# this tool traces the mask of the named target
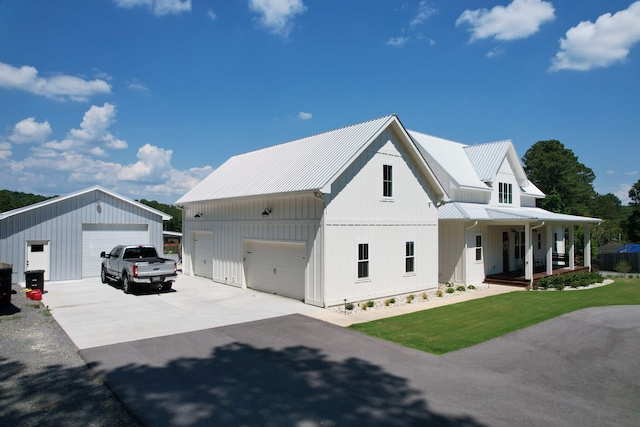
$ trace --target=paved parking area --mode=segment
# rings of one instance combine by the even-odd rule
[[[248,289],[243,289],[216,283],[204,278],[187,276],[179,274],[170,292],[143,292],[129,295],[112,285],[101,283],[99,278],[78,281],[46,283],[42,302],[48,306],[53,316],[80,350],[88,348],[175,334],[265,319],[297,313],[309,312],[318,309],[295,300]]]

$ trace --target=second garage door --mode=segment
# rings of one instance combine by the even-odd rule
[[[247,287],[254,289],[302,300],[305,296],[305,276],[306,258],[305,243],[299,243],[264,241],[245,241],[244,245],[245,259],[245,270]]]
[[[109,253],[116,245],[149,244],[148,224],[82,224],[82,277],[99,277],[102,260],[99,254],[103,251]]]

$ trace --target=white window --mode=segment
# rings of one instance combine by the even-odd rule
[[[411,242],[406,242],[405,247],[405,273],[411,273],[415,272],[415,268],[414,241],[409,241]]]
[[[383,197],[389,197],[389,198],[393,197],[393,193],[392,170],[392,165],[383,165]]]
[[[476,261],[482,261],[482,236],[480,235],[476,235],[475,253],[475,257]]]
[[[516,232],[515,237],[515,258],[518,259],[524,259],[525,255],[525,232]]]
[[[508,183],[504,183],[500,182],[499,185],[499,203],[509,204],[513,204],[512,197],[512,184]]]
[[[358,244],[358,279],[369,278],[369,248],[367,243]]]

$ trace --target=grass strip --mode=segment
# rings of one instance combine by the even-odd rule
[[[577,291],[516,292],[478,299],[385,319],[353,325],[349,327],[359,332],[404,346],[439,355],[471,346],[570,312],[591,307],[640,304],[640,279],[616,279],[615,283],[606,286]]]

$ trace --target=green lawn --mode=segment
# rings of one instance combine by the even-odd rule
[[[516,292],[464,302],[391,318],[353,325],[350,328],[372,336],[396,343],[404,346],[439,355],[474,345],[485,341],[579,309],[601,306],[640,304],[640,279],[616,279],[615,283],[607,286],[584,290],[566,291],[546,291]]]

